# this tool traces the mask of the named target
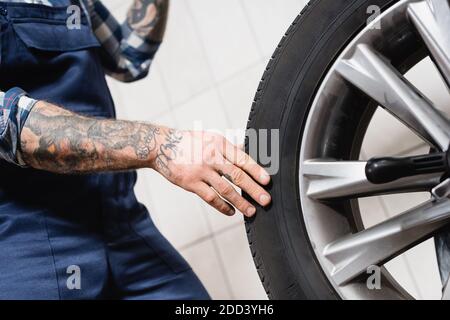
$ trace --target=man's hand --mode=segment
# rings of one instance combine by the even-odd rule
[[[216,209],[228,215],[234,214],[233,206],[248,216],[253,216],[257,210],[236,191],[232,184],[240,188],[250,195],[259,205],[266,206],[271,202],[270,195],[259,185],[266,185],[271,181],[267,172],[241,150],[219,135],[205,132],[179,131],[147,123],[107,119],[99,119],[82,116],[46,102],[40,100],[31,111],[21,133],[21,144],[20,153],[26,164],[34,168],[64,174],[84,173],[151,168],[155,169],[173,183],[187,190],[195,193]]]
[[[204,132],[184,131],[164,129],[158,137],[158,152],[152,163],[152,167],[173,183],[187,190],[196,194],[213,207],[225,214],[230,216],[235,214],[234,207],[250,218],[255,214],[256,208],[241,196],[232,185],[240,188],[248,194],[258,203],[262,206],[267,206],[271,200],[271,196],[259,185],[267,185],[270,181],[270,175],[244,152],[229,142],[221,135]]]

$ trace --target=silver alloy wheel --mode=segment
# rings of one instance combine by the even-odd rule
[[[450,38],[447,33],[450,28],[450,6],[447,0],[401,0],[373,21],[349,44],[331,68],[318,91],[308,116],[301,147],[299,162],[299,186],[301,204],[307,231],[317,258],[332,285],[343,299],[412,298],[385,270],[382,290],[367,290],[366,283],[360,276],[372,265],[382,265],[411,247],[433,236],[435,232],[450,222],[450,200],[446,198],[438,201],[428,201],[395,217],[365,230],[358,221],[359,210],[356,201],[351,201],[355,223],[358,227],[358,232],[352,232],[352,227],[340,211],[327,203],[343,199],[408,192],[413,190],[430,192],[439,182],[440,175],[426,175],[401,179],[391,183],[378,185],[370,183],[365,176],[365,161],[344,161],[320,158],[317,146],[327,143],[321,124],[326,119],[330,98],[338,96],[348,85],[357,88],[399,120],[431,146],[445,152],[450,144],[450,122],[436,109],[431,101],[425,97],[377,51],[377,43],[383,37],[401,26],[416,30],[426,45],[446,84],[450,87]],[[450,296],[450,289],[444,291],[443,298]]]

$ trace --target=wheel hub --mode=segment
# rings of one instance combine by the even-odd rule
[[[391,157],[373,158],[368,161],[359,158],[360,145],[356,138],[354,148],[350,148],[345,155],[337,152],[343,144],[331,134],[352,118],[352,112],[347,112],[346,106],[354,107],[347,96],[360,97],[355,91],[362,93],[374,103],[376,108],[382,108],[402,123],[434,150],[447,150],[450,143],[450,123],[444,114],[411,83],[403,75],[411,66],[404,68],[396,50],[383,50],[392,44],[405,40],[412,30],[421,39],[447,86],[450,84],[450,66],[448,56],[450,45],[446,31],[449,25],[450,7],[448,1],[432,0],[413,1],[401,0],[384,12],[377,20],[383,27],[381,32],[373,24],[368,26],[350,42],[331,67],[321,85],[312,104],[305,127],[299,159],[299,191],[305,225],[318,260],[334,288],[345,299],[367,299],[393,297],[411,298],[392,277],[386,276],[385,284],[379,292],[368,290],[363,279],[368,267],[375,265],[381,266],[427,239],[439,236],[450,220],[450,158],[449,151],[410,157]],[[377,204],[375,197],[421,191],[424,197],[421,204],[406,211],[402,210],[366,228],[359,209],[360,198],[372,200]],[[416,54],[423,60],[422,51],[414,44],[418,42],[406,42],[417,50]],[[350,132],[356,137],[365,134],[348,126]],[[441,279],[444,284],[449,274],[441,268]],[[343,139],[348,139],[347,132],[339,131]],[[341,118],[335,116],[339,108],[343,110]],[[399,40],[396,36],[402,33],[403,37]],[[441,255],[439,262],[447,259]],[[405,52],[405,62],[409,58]]]

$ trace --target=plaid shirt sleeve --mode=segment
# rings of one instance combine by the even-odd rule
[[[26,92],[19,88],[12,88],[5,93],[0,91],[0,157],[9,162],[25,167],[26,165],[20,154],[20,134],[27,118],[31,110],[37,101],[27,97]]]
[[[135,81],[145,77],[148,74],[151,63],[160,45],[160,42],[152,41],[140,36],[134,31],[130,27],[128,23],[119,24],[106,7],[98,0],[86,0],[88,10],[93,30],[103,49],[101,53],[102,62],[107,74],[115,78],[120,81],[127,82]]]

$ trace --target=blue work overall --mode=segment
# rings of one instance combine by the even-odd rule
[[[0,161],[0,299],[208,299],[208,294],[189,266],[184,260],[158,231],[149,216],[147,209],[137,201],[133,191],[136,180],[136,172],[106,173],[83,175],[59,175],[29,168],[25,169]],[[54,7],[30,4],[0,3],[1,45],[0,78],[0,90],[6,90],[13,87],[23,88],[33,99],[43,99],[78,113],[96,117],[115,118],[114,106],[99,58],[99,44],[90,27],[86,15],[82,12],[81,29],[69,30],[66,24],[68,17],[67,8],[71,0],[56,0],[58,5]]]

